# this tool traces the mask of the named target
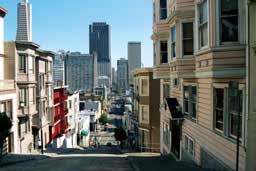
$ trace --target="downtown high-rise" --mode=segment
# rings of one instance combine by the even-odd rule
[[[133,76],[132,74],[133,70],[138,69],[136,68],[141,68],[141,42],[128,42],[128,59],[129,75],[129,83],[130,85],[133,84]]]
[[[17,18],[18,16],[17,23],[17,30],[16,39],[17,41],[21,41],[32,42],[32,6],[29,2],[28,0],[20,0],[22,1],[18,4],[17,11]]]
[[[110,26],[106,23],[102,22],[98,22],[96,23],[92,23],[89,27],[89,48],[90,54],[97,53],[98,73],[99,76],[107,76],[109,79],[109,83],[111,80],[111,62],[110,43]]]
[[[129,86],[128,85],[128,60],[124,58],[120,58],[122,59],[117,60],[117,86],[120,91],[124,93],[125,93],[127,89],[128,91]]]

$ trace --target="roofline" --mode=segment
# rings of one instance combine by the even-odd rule
[[[21,41],[15,41],[16,44],[24,45],[33,46],[31,47],[37,49],[41,46],[38,44],[33,42]]]
[[[135,75],[143,73],[152,73],[153,72],[153,68],[152,67],[149,67],[145,68],[138,68],[132,71],[132,74]]]
[[[5,16],[8,12],[9,11],[1,6],[0,7],[0,16],[5,17]]]

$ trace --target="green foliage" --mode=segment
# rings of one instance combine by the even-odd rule
[[[103,124],[104,125],[109,122],[109,120],[107,114],[105,114],[101,115],[101,117],[99,118],[99,122]]]
[[[121,141],[122,143],[122,141],[127,139],[127,136],[125,130],[122,128],[115,128],[114,132],[114,136],[116,140],[117,141]]]
[[[10,130],[12,126],[12,122],[10,118],[4,113],[0,113],[0,160],[1,162],[1,157],[3,145],[5,140],[9,135],[9,130]]]

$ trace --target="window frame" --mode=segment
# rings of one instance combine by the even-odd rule
[[[181,24],[182,30],[181,34],[182,42],[181,41],[182,47],[181,45],[182,49],[182,56],[185,57],[192,57],[194,55],[195,49],[195,42],[194,38],[195,40],[194,36],[195,38],[194,33],[195,35],[194,27],[195,23],[194,25],[194,20],[184,20],[186,21],[182,21]],[[193,46],[193,53],[190,55],[185,55],[184,52],[184,41],[185,41],[188,40],[192,40]],[[193,25],[192,30],[193,28],[192,32],[192,36],[193,34],[192,38],[185,38],[184,40],[184,33],[183,35],[184,28],[184,24],[189,24],[187,23],[192,23],[192,27]]]
[[[140,86],[139,84],[139,90],[140,96],[149,96],[149,80],[148,76],[143,76],[141,77],[140,77],[139,82]],[[143,79],[145,81],[146,79],[147,85],[146,90],[144,93],[143,84]]]
[[[19,58],[18,57],[19,71],[20,74],[24,74],[27,73],[27,55],[25,54],[18,54]]]
[[[198,85],[196,83],[192,84],[185,84],[187,83],[183,84],[183,112],[187,118],[188,118],[194,121],[197,121],[198,115],[198,97],[199,99],[198,92]],[[196,88],[196,101],[193,101],[192,93],[192,89],[193,87]],[[185,87],[189,88],[188,89],[188,99],[185,99]],[[196,114],[195,112],[195,117],[192,115],[194,115],[193,112],[192,104],[195,104]],[[188,111],[189,112],[185,111],[185,102],[189,103],[188,104]]]
[[[168,49],[168,40],[160,40],[159,43],[159,47],[160,51],[159,49],[160,64],[168,64],[169,63],[169,59],[168,54],[169,56]],[[162,43],[166,43],[166,51],[162,51]],[[163,55],[166,54],[166,58],[168,58],[166,60],[168,61],[164,62],[163,61]]]
[[[24,87],[20,87],[19,90],[19,108],[26,107],[27,107],[28,103],[27,94],[28,92],[27,91],[28,89]],[[22,91],[24,91],[24,95],[23,93],[24,99],[22,99],[23,100],[25,101],[23,101],[22,100],[21,102]],[[24,106],[21,106],[21,103],[23,102],[24,103]]]
[[[139,110],[140,116],[140,123],[145,124],[149,124],[150,122],[149,106],[147,105],[139,105],[139,108],[140,112]],[[146,116],[148,117],[145,117]]]
[[[218,38],[219,36],[219,41],[220,45],[233,44],[238,44],[240,41],[240,37],[239,33],[240,29],[240,20],[239,16],[240,10],[239,4],[240,6],[240,0],[237,0],[238,6],[238,12],[237,16],[238,24],[237,26],[238,30],[237,41],[222,41],[222,26],[221,22],[222,18],[227,18],[227,16],[223,17],[221,14],[221,1],[223,0],[218,0],[218,17],[217,15],[218,21],[218,29],[219,33]],[[234,17],[232,14],[231,17]]]
[[[162,21],[166,20],[168,17],[168,0],[159,0],[159,20]],[[161,8],[161,1],[166,1],[166,7],[165,8]],[[166,17],[163,17],[162,15],[162,11],[166,13],[166,15],[165,13]]]
[[[2,112],[0,112],[1,113],[5,113],[7,117],[8,116],[12,121],[13,119],[13,100],[9,99],[11,100],[6,100],[0,101],[0,105],[2,105],[3,103],[4,107],[4,111]]]
[[[209,47],[209,36],[210,38],[209,33],[209,1],[207,0],[201,0],[197,5],[197,24],[198,36],[197,34],[198,40],[198,50],[202,50],[208,47]],[[206,21],[202,23],[200,23],[200,5],[204,4],[202,3],[206,3],[207,9],[207,21]],[[207,23],[207,44],[202,46],[201,37],[201,31],[200,31],[203,26],[206,25]]]
[[[214,103],[212,108],[213,112],[213,127],[212,127],[214,132],[232,141],[236,141],[237,137],[235,136],[231,136],[230,133],[231,128],[230,121],[230,112],[228,107],[229,105],[229,93],[228,88],[229,90],[229,85],[224,83],[218,84],[219,83],[215,83],[214,85],[213,83],[213,92],[214,90],[216,88],[220,88],[224,89],[224,112],[223,117],[224,115],[223,121],[224,119],[223,127],[224,127],[222,132],[221,130],[214,128],[216,127],[215,125],[216,115],[214,109]],[[243,101],[241,105],[242,107],[242,114],[241,112],[242,117],[240,118],[241,120],[242,125],[241,126],[242,131],[241,132],[242,134],[240,138],[242,145],[244,145],[245,141],[245,137],[246,133],[245,129],[246,119],[245,113],[246,101],[246,94],[245,85],[243,84],[239,84],[239,89],[242,93],[242,95],[241,97]],[[213,97],[212,98],[214,102],[214,96],[215,94],[213,93]]]
[[[184,136],[184,148],[187,154],[188,154],[192,157],[195,157],[195,143],[194,139],[189,136],[186,134]],[[191,146],[190,145],[192,141],[193,146],[192,144],[193,148],[192,153],[192,155],[190,151],[191,151]]]
[[[176,59],[177,57],[177,30],[176,25],[173,25],[170,29],[171,34],[170,35],[171,47],[170,45],[171,49],[171,59]],[[173,34],[175,34],[175,39],[172,37],[174,37]],[[174,54],[174,50],[172,49],[175,49],[175,56]]]

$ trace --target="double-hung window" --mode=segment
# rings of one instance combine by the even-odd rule
[[[193,37],[193,22],[189,22],[187,23],[183,23],[182,25],[183,31],[182,29],[183,37],[183,53],[184,57],[186,55],[193,55],[194,50]]]
[[[5,115],[7,116],[11,119],[13,119],[12,112],[12,101],[10,100],[6,101],[4,101],[0,102],[0,114],[3,113],[7,114]]]
[[[29,74],[33,74],[34,72],[34,58],[31,56],[29,56],[28,59],[28,66]]]
[[[185,149],[186,152],[192,156],[194,156],[194,143],[193,139],[192,139],[189,137],[185,135],[184,139],[185,138],[184,142],[185,141],[184,143]]]
[[[243,136],[243,119],[244,121],[243,112],[244,95],[243,90],[239,90],[238,96],[232,96],[230,90],[227,85],[227,87],[220,87],[222,88],[216,87],[214,88],[213,99],[214,101],[213,106],[214,120],[213,124],[214,126],[214,130],[216,130],[220,133],[227,137],[233,138],[237,138],[238,132],[238,125],[239,127],[239,135],[241,139]],[[238,122],[239,118],[237,117],[240,117],[240,122]],[[239,101],[240,107],[238,104],[238,99]]]
[[[19,55],[19,73],[26,73],[26,55],[21,55],[23,54]]]
[[[171,50],[172,58],[175,58],[176,56],[176,27],[175,26],[171,28]]]
[[[165,20],[167,17],[167,0],[160,0],[160,8],[159,13],[160,11],[160,20]]]
[[[25,88],[20,88],[19,91],[19,105],[20,107],[24,107],[27,106],[27,96],[26,98],[27,94],[26,96],[27,92],[27,89]]]
[[[184,105],[183,110],[186,115],[194,119],[198,118],[197,117],[197,87],[195,86],[184,86],[183,90],[184,94],[183,97],[183,101]]]
[[[168,63],[168,45],[167,41],[160,41],[160,61],[163,65],[163,63]]]
[[[207,0],[203,0],[198,6],[198,11],[199,15],[198,13],[199,21],[199,46],[200,48],[204,47],[208,45],[208,9]]]
[[[237,42],[238,40],[238,18],[239,9],[238,8],[238,0],[220,0],[220,38],[221,42]]]

